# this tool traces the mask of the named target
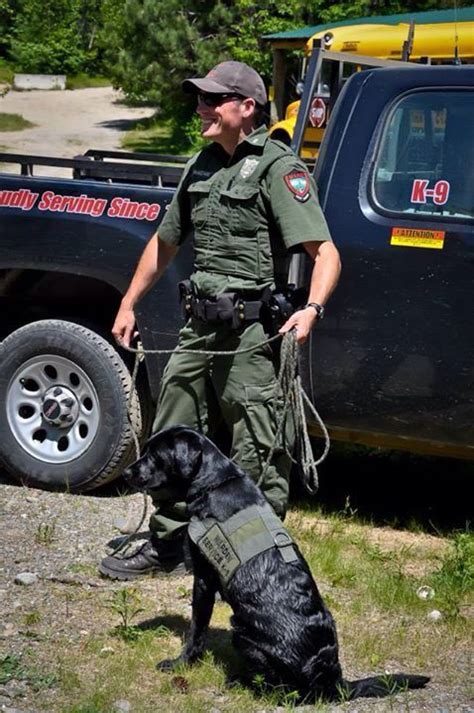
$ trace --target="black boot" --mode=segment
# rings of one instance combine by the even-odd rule
[[[99,564],[99,571],[102,576],[118,580],[132,580],[145,575],[157,576],[161,574],[180,575],[190,571],[189,560],[185,562],[183,540],[185,539],[181,536],[172,540],[157,540],[153,538],[145,543],[133,553],[124,556],[114,555],[105,557]]]

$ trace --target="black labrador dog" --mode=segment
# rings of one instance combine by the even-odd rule
[[[186,502],[190,517],[190,550],[194,574],[191,627],[183,650],[177,659],[163,661],[156,666],[161,670],[170,670],[182,663],[193,663],[202,656],[217,590],[232,608],[233,643],[245,658],[251,678],[260,673],[268,685],[299,692],[301,701],[310,702],[318,699],[333,700],[372,696],[381,697],[402,689],[424,687],[429,677],[400,674],[369,678],[351,682],[344,680],[339,660],[335,623],[320,594],[307,563],[251,478],[223,455],[209,439],[188,427],[176,426],[164,430],[151,437],[141,458],[125,470],[125,478],[132,487],[150,492],[165,488]],[[250,522],[245,519],[250,512]]]

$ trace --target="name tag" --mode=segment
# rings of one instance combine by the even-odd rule
[[[198,545],[201,551],[212,565],[217,569],[222,579],[227,582],[241,563],[238,557],[223,533],[217,524],[214,524],[199,541]]]

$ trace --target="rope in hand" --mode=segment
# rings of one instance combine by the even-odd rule
[[[277,430],[274,441],[264,465],[257,485],[260,485],[269,466],[279,442],[283,442],[283,447],[293,461],[299,463],[302,471],[303,485],[310,494],[314,495],[318,488],[318,479],[317,466],[321,464],[326,457],[330,446],[329,434],[319,414],[304,390],[298,370],[298,346],[295,329],[283,336],[280,358],[280,365],[275,396],[275,405],[277,412]],[[136,355],[131,380],[130,393],[128,398],[127,407],[135,449],[136,461],[140,456],[140,446],[137,432],[131,420],[131,407],[133,399],[136,395],[135,388],[140,361],[146,355],[161,355],[179,353],[192,353],[211,356],[231,356],[252,352],[281,338],[283,335],[278,334],[270,338],[248,348],[224,351],[176,348],[172,349],[143,349],[143,347],[122,347],[126,350]],[[322,455],[315,462],[307,427],[305,404],[307,405],[321,428],[325,441]],[[284,429],[289,412],[291,406],[296,438],[297,461],[288,450],[284,442]],[[144,505],[140,520],[133,533],[127,536],[111,553],[116,554],[129,544],[132,537],[138,532],[146,518],[148,506],[147,494],[143,493]]]
[[[146,354],[152,355],[180,353],[216,356],[233,356],[239,354],[249,353],[282,338],[282,343],[280,359],[280,368],[278,376],[278,389],[283,395],[283,408],[278,408],[279,400],[276,394],[276,407],[278,412],[278,427],[273,446],[265,463],[263,473],[269,465],[277,444],[282,435],[289,408],[293,405],[293,416],[297,441],[296,448],[303,474],[303,483],[310,494],[314,494],[318,488],[318,479],[317,468],[325,459],[329,450],[330,444],[329,434],[322,419],[304,390],[301,378],[298,372],[298,345],[295,329],[283,335],[277,334],[270,338],[250,347],[234,350],[222,351],[178,348],[172,349],[149,349],[145,350],[141,347],[123,347],[128,351],[136,354],[129,404],[133,395],[140,359]],[[313,415],[320,427],[325,441],[322,455],[315,461],[308,432],[305,410],[305,404]],[[139,448],[138,439],[134,431],[134,436],[137,460],[139,456]]]
[[[280,367],[278,377],[279,394],[276,393],[275,404],[277,415],[277,431],[273,444],[263,468],[258,484],[262,482],[278,444],[281,443],[294,463],[298,463],[301,469],[303,484],[307,491],[313,496],[317,491],[319,486],[317,468],[324,460],[329,452],[330,444],[329,434],[322,419],[304,390],[301,378],[298,372],[298,346],[295,330],[292,330],[283,337],[280,358]],[[322,431],[324,438],[324,449],[319,459],[315,461],[308,432],[305,408],[305,403],[313,414]],[[292,413],[294,429],[296,437],[296,449],[297,457],[295,460],[285,445],[284,429],[290,412]],[[278,397],[281,393],[283,399]]]

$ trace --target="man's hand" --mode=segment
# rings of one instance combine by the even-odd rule
[[[339,254],[333,243],[328,241],[310,241],[304,243],[305,249],[314,262],[311,278],[309,294],[307,299],[308,304],[314,303],[324,306],[335,287],[338,280],[341,268]],[[279,330],[279,334],[284,334],[294,328],[296,329],[296,337],[298,344],[303,344],[307,339],[310,332],[318,318],[315,307],[306,307],[295,312]]]
[[[129,307],[121,305],[112,328],[112,334],[119,345],[123,347],[130,347],[130,342],[139,334],[135,329],[136,322],[133,310]]]
[[[279,334],[285,334],[295,327],[296,331],[297,344],[304,344],[308,338],[309,334],[317,319],[317,315],[315,309],[312,307],[308,307],[297,311],[283,324],[279,331]]]

